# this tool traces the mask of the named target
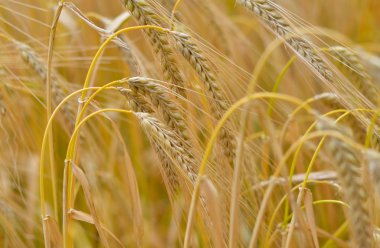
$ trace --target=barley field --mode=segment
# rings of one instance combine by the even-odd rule
[[[115,247],[212,247],[287,248],[380,247],[380,0],[372,0],[51,0],[0,0],[0,246],[13,248],[56,247],[60,248]]]

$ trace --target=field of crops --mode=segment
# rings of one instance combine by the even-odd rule
[[[370,0],[71,0],[0,0],[0,247],[24,248],[43,247],[81,248],[92,247],[214,247],[285,248],[380,247],[380,0]]]

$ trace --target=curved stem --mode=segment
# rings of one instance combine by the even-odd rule
[[[173,30],[174,24],[173,26],[174,22],[174,16],[177,9],[182,0],[177,0],[171,12],[170,21],[170,30]]]
[[[44,177],[44,173],[45,161],[46,153],[48,138],[48,133],[54,119],[64,104],[74,96],[84,91],[97,89],[100,87],[90,87],[90,88],[78,90],[70,94],[61,101],[55,109],[51,115],[46,125],[46,126],[42,140],[41,150],[40,157],[39,180],[39,190],[41,205],[41,215],[44,216],[46,215],[45,198]],[[43,227],[45,231],[45,224],[43,224]]]
[[[83,89],[87,89],[89,86],[92,77],[96,67],[96,65],[106,47],[114,38],[123,33],[135,30],[148,29],[154,29],[161,32],[168,32],[168,30],[157,26],[151,25],[144,25],[138,26],[129,27],[119,30],[108,37],[102,44],[97,51],[92,61],[88,71],[86,77],[83,87]],[[67,170],[67,178],[68,182],[66,186],[71,189],[67,191],[69,195],[65,195],[62,197],[66,200],[63,203],[64,210],[65,209],[72,206],[67,206],[67,203],[73,204],[72,197],[72,191],[74,187],[74,183],[70,166],[68,166]],[[63,212],[64,216],[62,226],[63,224],[63,231],[64,247],[71,247],[70,242],[70,236],[68,235],[69,223],[70,216],[67,216],[67,212]],[[75,123],[75,128],[76,128],[83,114],[83,107],[82,105],[86,96],[87,91],[83,91],[79,102],[76,120]],[[71,153],[69,157],[74,159],[74,154],[75,148],[70,150]],[[77,135],[75,135],[75,139],[73,142],[74,147],[76,144]],[[65,194],[67,189],[65,187],[64,194]]]
[[[205,173],[205,172],[209,158],[211,155],[213,147],[220,132],[230,116],[243,105],[251,101],[264,98],[275,98],[287,101],[294,103],[298,105],[302,104],[302,101],[294,97],[289,96],[281,94],[271,93],[257,93],[245,97],[241,99],[232,105],[219,121],[213,132],[205,150],[201,165],[199,169],[198,178],[195,184],[192,196],[190,208],[188,217],[186,230],[184,244],[185,248],[189,247],[191,229],[194,217],[197,200],[199,195],[200,179]],[[308,110],[311,110],[306,106],[304,107]]]
[[[236,228],[237,221],[238,215],[238,207],[240,183],[239,176],[240,178],[240,172],[242,165],[242,161],[244,156],[244,152],[243,148],[244,144],[244,136],[245,136],[248,119],[250,105],[248,103],[244,108],[240,118],[240,127],[237,142],[236,151],[236,155],[233,174],[231,194],[230,209],[230,216],[229,239],[229,248],[232,248],[236,246],[236,242],[235,239],[238,228]],[[254,93],[257,84],[257,80],[267,61],[272,53],[282,42],[281,40],[276,40],[269,44],[257,63],[248,86],[247,96]]]

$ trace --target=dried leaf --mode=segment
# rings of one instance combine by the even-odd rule
[[[90,186],[84,172],[79,167],[72,163],[71,162],[73,174],[75,175],[82,187],[88,207],[94,220],[94,224],[98,232],[103,244],[107,247],[109,247],[109,245],[106,236],[103,231],[101,227],[94,203],[92,199],[92,195],[90,190]]]
[[[52,243],[53,245],[53,247],[58,248],[62,247],[62,236],[60,231],[58,225],[57,221],[52,217],[50,216],[45,216],[43,220],[45,222],[46,230],[47,237],[49,237],[49,244]]]
[[[304,204],[306,212],[307,223],[308,223],[312,238],[314,243],[314,247],[319,248],[318,238],[317,231],[317,227],[315,221],[313,207],[313,199],[312,194],[310,190],[305,188]]]

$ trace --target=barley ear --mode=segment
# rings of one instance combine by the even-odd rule
[[[160,55],[164,74],[165,78],[174,85],[177,92],[183,96],[185,96],[185,86],[182,74],[181,73],[176,64],[176,61],[170,43],[168,42],[167,35],[161,32],[155,30],[151,30],[147,29],[146,32],[153,46],[155,53]],[[148,5],[145,1],[141,0],[124,0],[125,5],[141,25],[156,25],[160,27],[161,21],[150,5]]]
[[[176,178],[176,172],[179,169],[184,173],[191,183],[195,183],[197,176],[194,169],[195,163],[190,156],[188,156],[185,149],[178,140],[178,136],[173,132],[171,131],[163,124],[157,119],[147,113],[136,112],[135,114],[137,118],[138,118],[148,137],[151,141],[162,161],[164,161],[164,170],[167,174],[169,179],[173,179],[172,184],[178,184],[178,180],[173,178]],[[175,169],[176,164],[179,168]]]
[[[358,154],[353,149],[350,145],[337,138],[331,138],[328,143],[328,149],[331,153],[336,170],[338,174],[339,180],[344,190],[344,197],[346,202],[350,205],[350,209],[348,211],[349,215],[349,219],[353,240],[355,247],[373,247],[372,226],[368,204],[369,199],[365,187],[361,165]],[[345,135],[349,135],[351,134],[350,130],[337,125],[329,121],[322,120],[319,124],[319,127],[323,130],[333,130]]]

